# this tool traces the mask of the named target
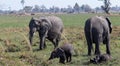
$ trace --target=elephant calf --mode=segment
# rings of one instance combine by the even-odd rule
[[[107,54],[103,54],[101,55],[97,55],[95,58],[91,59],[90,58],[90,63],[94,63],[95,64],[103,62],[110,60],[111,60],[111,56]]]
[[[66,61],[66,62],[70,62],[72,59],[73,46],[70,44],[65,44],[62,46],[57,48],[53,51],[52,52],[50,57],[49,60],[56,58],[60,58],[59,62],[65,64],[65,59]]]
[[[38,18],[40,19],[34,18],[33,17],[30,21],[29,26],[30,31],[29,32],[29,40],[31,45],[32,43],[32,41],[34,32],[36,32],[37,31],[39,35],[40,41],[39,49],[42,50],[44,48],[46,48],[46,43],[45,42],[46,38],[51,41],[54,45],[54,47],[57,47],[59,43],[61,36],[61,35],[63,31],[63,24],[62,20],[58,17],[54,16],[45,16],[43,17]]]
[[[87,42],[88,48],[88,55],[91,55],[91,49],[93,49],[92,43],[95,43],[95,54],[99,55],[100,53],[100,51],[99,46],[102,41],[104,45],[105,43],[106,45],[106,53],[110,55],[110,33],[112,32],[112,28],[110,20],[106,17],[99,16],[95,16],[93,17],[92,17],[86,20],[86,21],[84,29],[85,34]]]

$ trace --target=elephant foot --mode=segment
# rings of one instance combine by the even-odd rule
[[[88,53],[88,56],[91,56],[91,53]]]
[[[71,62],[71,58],[70,60],[67,62]]]
[[[41,47],[37,50],[43,50],[45,48]]]
[[[42,49],[39,48],[39,49],[36,50],[39,51],[44,50]]]
[[[111,55],[111,53],[109,52],[106,53],[109,55]]]
[[[44,48],[47,48],[47,46],[44,46]]]
[[[65,62],[63,61],[59,61],[59,63],[65,64]]]
[[[40,45],[39,50],[42,50],[46,48],[46,46],[42,46],[42,48]]]
[[[95,52],[95,55],[100,55],[102,53],[98,52]]]
[[[88,54],[88,56],[91,56],[91,54]]]
[[[43,50],[45,48],[39,48],[39,50]]]
[[[111,55],[111,53],[109,49],[108,51],[107,49],[106,54]]]

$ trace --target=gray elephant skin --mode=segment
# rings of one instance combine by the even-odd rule
[[[71,62],[72,59],[73,47],[72,45],[67,43],[67,44],[62,45],[62,46],[57,48],[52,51],[50,56],[49,60],[56,58],[60,58],[59,62],[65,64],[65,59],[67,63],[68,62]]]
[[[88,48],[88,55],[91,55],[91,49],[93,49],[93,47],[92,43],[95,43],[95,54],[98,55],[100,54],[100,51],[99,46],[102,41],[104,45],[105,43],[106,47],[106,53],[110,55],[111,54],[110,51],[110,33],[112,32],[112,28],[111,23],[108,17],[99,16],[95,16],[93,17],[92,17],[86,20],[86,21],[84,29],[85,34],[87,42]]]
[[[34,32],[38,31],[37,32],[39,33],[40,41],[39,49],[42,50],[42,49],[47,47],[46,46],[45,40],[46,38],[51,41],[54,45],[54,47],[57,47],[59,43],[61,36],[61,35],[63,31],[63,24],[62,20],[58,17],[54,16],[46,16],[42,17],[38,18],[40,19],[34,18],[33,17],[30,21],[29,26],[30,31],[29,32],[29,39],[31,46],[32,44],[33,40],[32,42]]]

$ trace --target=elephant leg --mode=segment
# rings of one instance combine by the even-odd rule
[[[46,48],[47,47],[45,41],[44,44],[44,48]]]
[[[41,36],[39,32],[40,39],[40,43],[39,48],[41,51],[44,47],[45,49],[45,36]]]
[[[88,55],[91,55],[92,46],[92,42],[90,42],[92,41],[88,42]]]
[[[56,39],[56,46],[54,47],[57,47],[60,41],[59,39]]]
[[[30,31],[29,34],[29,40],[31,45],[32,45],[32,41],[34,32],[32,31]]]
[[[59,62],[65,64],[65,57],[63,56],[61,56]]]
[[[54,44],[54,48],[56,48],[56,39],[52,39],[52,43]]]
[[[70,54],[69,59],[68,63],[69,62],[71,62],[72,58],[72,54]]]
[[[55,47],[57,47],[59,43],[61,38],[61,34],[59,34],[56,39],[56,42]]]
[[[44,42],[42,38],[40,41],[39,49],[42,50],[44,47],[44,43],[42,42]]]
[[[49,38],[48,36],[48,38],[53,44],[55,49],[57,47],[60,41],[60,39],[61,35],[55,35],[57,36],[53,38]]]
[[[67,62],[69,62],[69,57],[67,55],[66,58]]]
[[[98,40],[96,43],[95,41],[95,55],[100,55],[100,51],[99,47],[100,43]]]
[[[59,40],[55,38],[55,39],[52,40],[53,45],[54,43],[54,48],[56,48],[58,46],[59,42]]]
[[[87,42],[88,50],[88,55],[91,55],[91,51],[93,47],[92,46],[92,42],[91,38],[90,33],[85,33]]]
[[[111,54],[110,51],[110,40],[108,36],[106,46],[106,53],[110,55]]]

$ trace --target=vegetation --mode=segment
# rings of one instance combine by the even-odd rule
[[[59,46],[65,43],[66,42],[65,38],[71,43],[72,43],[74,47],[74,51],[75,51],[72,58],[72,62],[64,64],[60,64],[59,61],[59,59],[54,59],[50,61],[47,61],[50,55],[50,54],[54,47],[52,43],[47,40],[47,48],[43,50],[39,51],[36,50],[39,48],[39,41],[38,34],[36,33],[33,39],[33,45],[31,46],[29,45],[28,38],[28,34],[29,30],[28,25],[31,18],[32,17],[38,17],[43,15],[43,14],[39,14],[41,15],[31,16],[27,16],[9,15],[0,15],[0,53],[1,51],[0,58],[0,66],[87,66],[85,65],[94,66],[119,66],[120,64],[120,58],[119,54],[120,48],[120,30],[119,32],[120,26],[120,22],[119,15],[109,15],[111,21],[113,26],[113,31],[111,35],[111,42],[110,46],[111,48],[112,60],[97,65],[95,64],[90,64],[89,62],[90,58],[94,57],[94,55],[90,56],[86,56],[87,54],[87,47],[85,38],[84,33],[84,24],[86,19],[92,16],[95,16],[96,14],[54,14],[55,15],[61,18],[63,18],[62,19],[64,23],[64,33],[62,34],[62,38]],[[102,53],[105,53],[105,45],[101,44],[100,47]],[[102,14],[98,14],[96,15],[104,15]],[[31,48],[32,46],[32,50]]]
[[[109,13],[111,2],[110,4],[110,0],[104,0],[104,5],[100,7],[106,12],[104,13],[111,14]]]
[[[24,8],[24,5],[25,1],[23,0],[21,0],[22,7]]]

